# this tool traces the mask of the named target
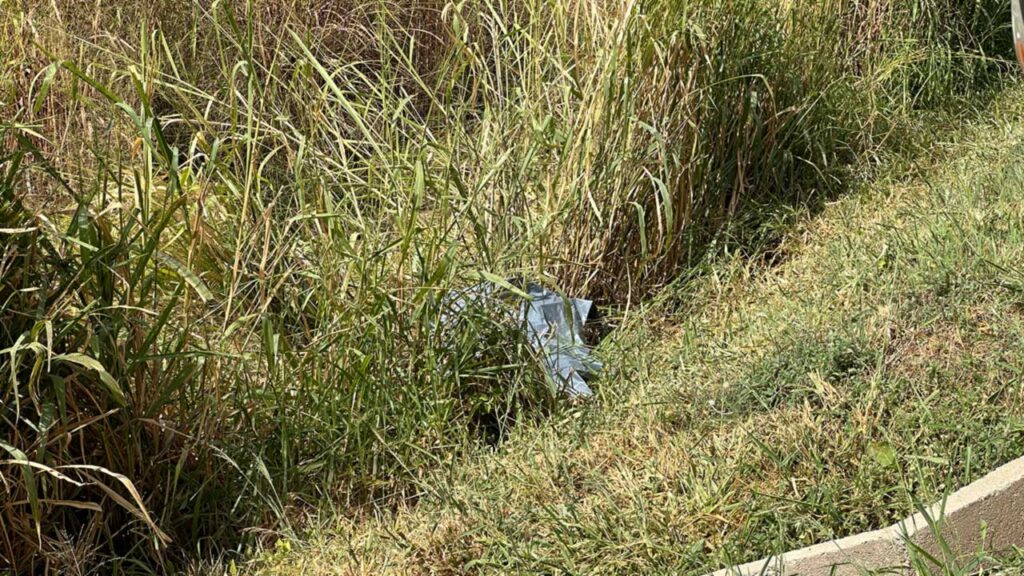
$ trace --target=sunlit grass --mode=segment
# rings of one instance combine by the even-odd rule
[[[921,171],[914,179],[892,167],[814,216],[804,215],[783,234],[784,260],[767,263],[724,252],[710,262],[708,273],[638,314],[601,349],[607,362],[617,369],[602,388],[602,403],[540,424],[517,428],[499,451],[482,451],[427,483],[435,489],[415,506],[376,518],[325,519],[297,541],[264,552],[250,568],[264,574],[422,574],[467,571],[478,573],[696,574],[889,525],[980,477],[1024,452],[1020,345],[1024,330],[1020,313],[1021,187],[1024,132],[1015,124],[1009,129],[998,119],[1018,117],[1022,100],[1019,90],[991,112],[991,118],[966,132],[944,131],[930,151],[911,160]],[[972,573],[999,550],[978,550],[979,556],[956,562],[915,553],[914,562],[946,574]],[[1000,557],[1007,575],[1019,573],[1020,557]]]
[[[526,0],[472,3],[130,3],[86,9],[77,2],[2,4],[0,92],[0,239],[0,358],[4,504],[0,508],[0,559],[18,571],[42,567],[113,565],[115,570],[170,570],[188,554],[202,557],[290,533],[333,507],[358,516],[413,503],[434,489],[424,481],[482,440],[480,428],[508,429],[537,417],[569,418],[516,331],[481,314],[453,327],[438,328],[447,291],[489,278],[528,277],[597,299],[618,315],[686,275],[722,246],[749,252],[767,207],[812,205],[845,190],[849,166],[865,166],[887,146],[898,148],[915,109],[964,101],[1000,80],[1004,3],[717,0],[620,2]],[[750,394],[766,383],[752,371]]]

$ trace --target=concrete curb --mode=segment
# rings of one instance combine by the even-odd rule
[[[921,549],[936,558],[945,559],[941,546],[944,542],[958,562],[973,557],[980,551],[995,553],[1024,545],[1024,457],[1006,464],[928,508],[927,515],[915,514],[889,527],[796,550],[750,563],[720,570],[706,576],[861,576],[865,570],[904,575],[916,574],[910,566],[910,549]]]

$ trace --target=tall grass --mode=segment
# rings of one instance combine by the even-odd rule
[[[241,526],[285,530],[328,501],[355,510],[419,496],[423,471],[444,464],[466,446],[523,418],[557,408],[556,398],[517,332],[482,313],[443,323],[448,291],[485,279],[530,276],[620,305],[652,292],[685,269],[722,225],[762,204],[799,201],[839,189],[838,168],[884,142],[915,106],[936,105],[988,83],[1001,69],[989,51],[1001,46],[1003,2],[698,0],[582,1],[525,0],[443,4],[426,0],[401,5],[378,2],[342,7],[281,2],[100,6],[87,17],[70,2],[6,6],[4,86],[0,196],[0,335],[2,422],[0,562],[16,571],[101,565],[124,571],[172,568],[185,553],[207,554],[236,545]]]

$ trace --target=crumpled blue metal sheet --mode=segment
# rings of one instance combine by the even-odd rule
[[[590,348],[584,343],[581,334],[593,307],[592,301],[583,299],[567,298],[536,283],[527,283],[524,289],[529,298],[524,300],[517,310],[518,314],[508,312],[502,305],[498,296],[505,292],[492,282],[484,282],[465,289],[450,293],[446,296],[447,304],[441,318],[441,324],[447,324],[470,306],[485,306],[494,309],[496,315],[509,314],[512,320],[523,326],[530,344],[541,358],[547,373],[557,388],[571,397],[591,397],[593,392],[585,380],[598,376],[603,367],[601,362],[592,356]]]
[[[601,363],[591,355],[581,336],[583,328],[589,316],[593,305],[592,301],[574,298],[568,299],[537,284],[529,283],[526,291],[531,300],[523,302],[522,313],[525,318],[528,337],[535,350],[540,352],[549,375],[572,397],[588,397],[594,394],[587,384],[586,379],[598,375],[602,368]]]

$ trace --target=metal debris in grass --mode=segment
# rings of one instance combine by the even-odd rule
[[[602,363],[594,357],[582,337],[583,330],[593,311],[593,302],[585,299],[568,298],[537,283],[527,282],[521,290],[511,291],[491,281],[485,281],[462,290],[449,292],[441,319],[441,324],[450,324],[470,308],[483,308],[496,319],[514,322],[522,328],[532,349],[537,353],[554,388],[572,398],[588,398],[594,393],[587,382],[597,377],[603,369]],[[518,305],[508,306],[509,298],[518,298]]]

